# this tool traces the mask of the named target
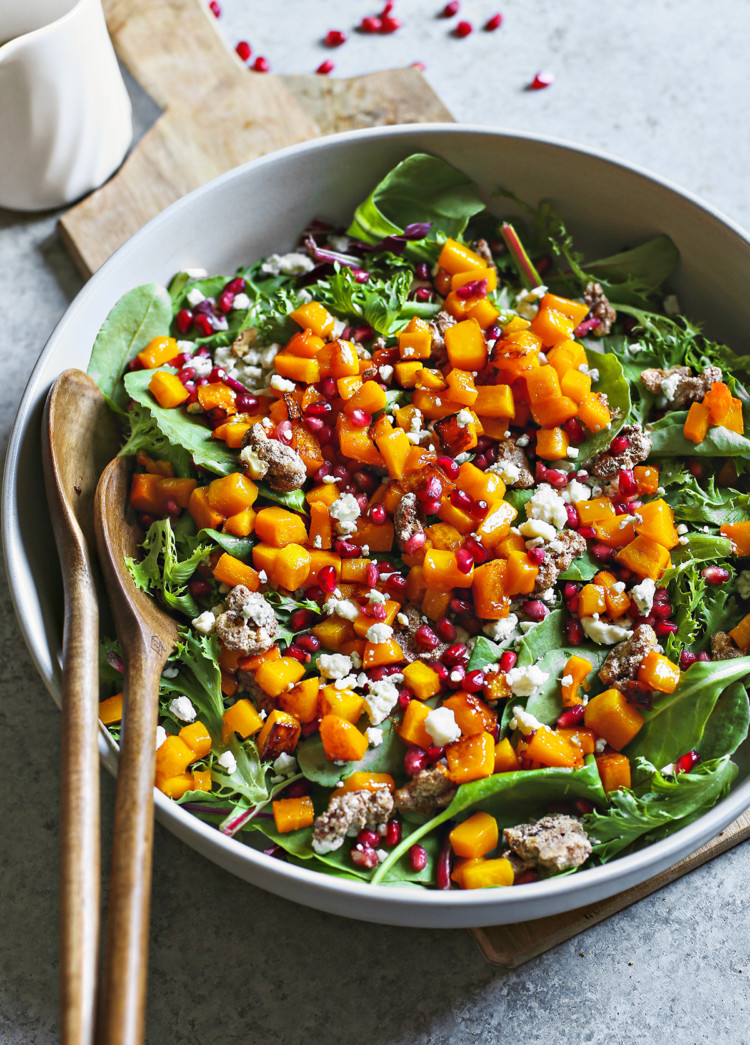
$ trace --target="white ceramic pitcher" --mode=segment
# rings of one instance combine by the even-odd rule
[[[102,184],[120,164],[132,139],[132,109],[106,27],[100,0],[0,0],[0,202],[0,206],[17,210],[42,210],[70,203]]]

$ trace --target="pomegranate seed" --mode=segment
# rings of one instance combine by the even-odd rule
[[[208,378],[209,383],[223,383],[226,377],[226,373],[224,369],[215,365],[209,373]]]
[[[472,611],[471,603],[463,599],[456,597],[450,599],[449,607],[452,612],[458,615],[463,615],[470,614]]]
[[[408,555],[414,555],[426,542],[426,534],[422,531],[412,535],[404,544],[404,552]]]
[[[262,73],[266,73],[270,72],[270,63],[266,57],[262,56],[258,56],[253,64],[252,69],[257,72]]]
[[[445,18],[450,18],[457,14],[460,9],[460,4],[459,0],[450,0],[450,2],[446,4],[440,13],[440,17]]]
[[[376,848],[380,843],[380,835],[372,830],[367,828],[360,830],[356,837],[356,844],[364,848]]]
[[[584,720],[584,706],[579,704],[568,708],[559,715],[556,721],[557,728],[573,728],[582,724]]]
[[[384,621],[387,616],[387,611],[385,605],[376,603],[370,606],[367,611],[370,616],[377,621]]]
[[[672,622],[661,620],[657,620],[653,626],[655,632],[658,637],[665,637],[671,634],[677,633],[678,629],[678,625]]]
[[[459,471],[459,465],[450,457],[443,455],[437,458],[436,464],[444,473],[448,478],[453,479],[457,478]]]
[[[527,555],[529,560],[534,564],[538,566],[544,562],[546,557],[546,553],[542,547],[535,547],[528,550]]]
[[[414,634],[415,641],[420,648],[424,650],[431,650],[440,645],[440,640],[433,630],[426,624],[422,624],[416,630]]]
[[[466,673],[463,680],[463,686],[466,692],[473,693],[477,692],[482,689],[485,683],[485,675],[483,671],[479,669],[475,669]]]
[[[560,488],[568,484],[569,480],[567,474],[556,469],[547,469],[546,480],[548,483],[554,487]]]
[[[364,270],[358,269],[352,271],[356,282],[359,284],[363,284],[368,282],[370,278],[370,273]],[[332,67],[334,63],[330,63]]]
[[[295,611],[289,616],[289,628],[293,631],[299,631],[311,626],[315,619],[315,614],[310,610],[302,608]]]
[[[501,672],[506,673],[514,668],[518,659],[516,651],[506,650],[501,655],[499,662],[499,667]]]
[[[660,587],[655,590],[654,597],[654,602],[657,603],[668,601],[669,597],[668,588]]]
[[[368,517],[374,524],[379,526],[384,524],[387,520],[387,514],[386,510],[382,504],[377,504],[371,506],[368,510]]]
[[[584,428],[581,421],[577,418],[572,418],[565,422],[563,426],[571,444],[577,446],[584,442],[586,437]]]
[[[460,642],[451,644],[440,657],[441,662],[450,667],[457,666],[467,658],[468,651],[466,645]]]
[[[425,869],[427,862],[427,852],[421,845],[415,844],[410,847],[408,851],[409,861],[411,869],[415,872],[419,872]]]
[[[191,596],[197,599],[208,597],[212,591],[212,584],[204,578],[199,576],[194,576],[188,584],[188,589]]]
[[[483,472],[488,466],[489,462],[485,454],[477,454],[472,463],[477,468]]]
[[[578,592],[578,587],[575,583],[570,581],[565,581],[563,589],[563,596],[566,600],[571,598],[575,596]]]
[[[346,559],[360,557],[361,555],[361,547],[353,542],[340,539],[336,542],[335,550],[341,557]]]
[[[384,35],[392,34],[402,27],[402,20],[387,15],[387,16],[381,18],[381,22],[379,32]]]
[[[334,29],[328,31],[324,39],[325,45],[329,47],[338,47],[344,44],[347,39],[346,33],[340,30],[332,30]]]
[[[437,662],[430,665],[437,674],[441,686],[445,686],[447,683],[449,675],[449,670],[444,664]]]
[[[372,869],[377,866],[379,859],[375,850],[370,847],[363,847],[357,844],[353,846],[350,851],[350,857],[352,861],[356,866],[368,869]]]
[[[488,502],[482,499],[478,499],[474,503],[471,510],[472,517],[476,519],[483,519],[489,508]]]
[[[610,442],[609,452],[613,455],[617,456],[625,452],[630,447],[630,442],[627,436],[622,435],[618,435]]]
[[[388,593],[398,596],[404,596],[407,588],[407,579],[399,574],[392,574],[385,582],[385,588]]]
[[[480,564],[486,562],[489,556],[489,552],[484,547],[479,539],[473,536],[467,536],[464,541],[464,547],[471,555],[475,563]]]
[[[381,32],[380,31],[382,23],[381,19],[375,16],[366,16],[362,18],[359,28],[361,32],[369,34]]]
[[[707,652],[702,652],[697,655],[697,660],[700,662],[709,662],[711,658]]]
[[[417,496],[420,501],[429,500],[440,498],[442,491],[442,484],[437,476],[433,474],[429,476],[426,483],[422,489],[418,492]]]
[[[683,650],[680,655],[680,667],[684,670],[688,668],[698,660],[697,655],[691,651]]]
[[[387,822],[385,834],[383,839],[385,846],[392,847],[400,843],[402,836],[402,827],[400,821],[396,819],[392,819]]]
[[[251,413],[258,409],[259,405],[259,401],[258,397],[244,392],[237,395],[236,400],[236,405],[239,412],[244,412]]]
[[[188,334],[193,324],[193,319],[194,319],[192,311],[188,309],[182,309],[178,311],[176,318],[176,325],[179,333],[184,335]]]
[[[487,279],[481,280],[473,280],[468,282],[456,290],[456,296],[463,300],[468,300],[475,297],[482,297],[486,296],[488,283]]]
[[[485,31],[491,32],[497,30],[502,25],[503,17],[501,13],[496,13],[485,23],[484,27]]]
[[[550,611],[549,607],[540,600],[529,600],[521,604],[521,611],[535,621],[541,621],[547,616]]]
[[[333,61],[329,59],[322,62],[315,70],[316,74],[321,75],[327,75],[331,73],[334,69],[335,65]]]
[[[569,644],[575,646],[581,645],[584,639],[584,632],[580,621],[569,618],[565,623],[566,634]]]
[[[437,499],[423,502],[423,509],[426,515],[434,515],[439,512],[442,502]]]
[[[311,433],[316,434],[320,432],[325,427],[325,423],[319,418],[313,418],[305,418],[304,421],[306,427]]]
[[[290,656],[304,663],[309,663],[311,660],[311,655],[295,644],[290,644],[285,651],[285,656]]]
[[[426,754],[428,763],[434,764],[436,762],[445,757],[445,748],[432,745],[427,749]]]
[[[635,479],[633,469],[629,468],[627,469],[620,469],[618,477],[618,489],[621,496],[625,497],[634,496],[638,491],[637,483]]]
[[[450,493],[450,502],[453,506],[466,512],[470,513],[474,504],[473,498],[463,490],[456,488]]]
[[[720,585],[724,583],[728,580],[730,575],[728,570],[724,568],[716,566],[710,566],[701,570],[701,577],[705,579],[708,584],[715,585]]]
[[[376,564],[372,562],[367,564],[365,571],[365,581],[371,588],[375,588],[379,580],[379,576]]]
[[[242,62],[247,62],[251,56],[252,50],[248,42],[244,40],[242,40],[236,44],[235,51]]]
[[[404,772],[410,777],[414,777],[426,767],[427,763],[427,756],[425,751],[419,748],[414,747],[408,749],[404,757]]]
[[[293,432],[292,423],[288,418],[278,423],[274,431],[274,437],[279,441],[287,445],[291,445],[293,438]]]
[[[569,527],[576,529],[580,526],[581,522],[579,514],[574,504],[566,503],[565,506]]]
[[[455,553],[456,565],[459,571],[468,576],[472,572],[474,565],[474,560],[469,550],[464,547],[457,549]]]
[[[606,545],[599,543],[597,543],[592,546],[591,551],[592,556],[599,562],[610,562],[615,558],[616,550]]]
[[[574,337],[581,338],[599,326],[601,321],[598,317],[591,317],[583,320],[574,330]]]
[[[584,539],[589,540],[593,540],[596,535],[594,528],[589,526],[582,526],[578,528],[578,532]]]
[[[206,313],[196,313],[193,318],[193,323],[201,337],[211,337],[215,331],[213,320]]]
[[[334,592],[337,586],[337,577],[336,572],[333,566],[328,565],[321,568],[317,576],[318,583],[325,593],[330,594]]]
[[[399,708],[404,712],[412,700],[412,695],[408,689],[404,688],[399,692],[398,701],[397,701]]]
[[[578,593],[576,593],[565,601],[569,613],[573,616],[579,616],[579,607],[580,597]]]
[[[540,90],[549,87],[554,81],[554,74],[550,72],[542,71],[537,73],[527,87],[528,90]]]
[[[697,478],[700,478],[704,475],[705,469],[702,463],[696,460],[694,460],[689,463],[688,467],[691,474]]]
[[[190,367],[184,367],[177,375],[179,381],[185,385],[191,382],[195,377],[196,372],[194,368]]]
[[[218,18],[221,16],[222,10],[220,5],[217,0],[210,0],[209,8],[215,17]]]
[[[284,789],[284,797],[292,798],[293,797],[301,797],[309,795],[311,790],[309,782],[305,780],[300,780],[292,783]]]
[[[452,621],[446,617],[442,617],[435,621],[435,630],[442,640],[449,642],[453,642],[457,636],[456,628]]]
[[[315,635],[309,634],[305,634],[295,636],[295,641],[298,646],[309,653],[313,653],[318,652],[321,646],[320,640]]]
[[[244,277],[238,276],[228,282],[223,289],[231,293],[236,294],[244,293],[247,289],[247,285]]]
[[[362,428],[368,427],[372,421],[372,417],[370,414],[359,408],[354,408],[349,414],[349,420],[355,427]]]
[[[693,768],[701,761],[700,756],[693,748],[691,750],[678,758],[674,764],[675,773],[689,772]]]
[[[654,602],[651,613],[655,618],[664,620],[668,619],[672,616],[673,609],[670,603],[666,602],[662,602],[658,603]]]
[[[463,688],[465,676],[465,667],[459,664],[452,667],[449,672],[447,683],[448,687],[452,690],[462,690]]]
[[[454,35],[458,38],[465,38],[473,32],[473,25],[469,21],[463,20],[458,22],[454,30]]]
[[[418,262],[415,266],[415,274],[416,278],[425,281],[429,281],[431,277],[430,268],[427,262]]]
[[[321,446],[329,445],[333,442],[334,434],[333,428],[329,425],[326,424],[318,431],[317,436],[319,442]]]

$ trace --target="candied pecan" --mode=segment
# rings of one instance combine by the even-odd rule
[[[579,819],[563,814],[545,816],[537,822],[504,829],[503,836],[507,846],[525,862],[533,864],[547,871],[558,872],[579,866],[587,860],[592,850],[591,843]]]
[[[403,551],[408,540],[417,534],[423,532],[424,528],[420,515],[417,497],[415,493],[406,493],[400,499],[394,513],[394,527],[395,535],[399,548]]]
[[[453,798],[456,788],[441,765],[436,764],[423,770],[395,792],[394,796],[395,806],[400,813],[413,813],[430,817],[437,810],[448,805]]]
[[[594,457],[589,467],[592,473],[602,479],[609,480],[617,478],[620,470],[631,468],[647,459],[651,451],[652,442],[649,436],[645,433],[639,424],[626,425],[618,432],[618,437],[625,437],[628,441],[628,447],[619,454],[612,454],[609,450],[601,452]]]
[[[614,646],[606,658],[599,672],[599,678],[606,686],[620,689],[627,694],[626,682],[636,678],[641,662],[648,652],[658,647],[657,637],[652,627],[646,623],[637,626],[628,638]]]
[[[387,789],[383,788],[373,791],[363,790],[346,792],[338,795],[335,790],[331,795],[327,809],[314,820],[312,847],[319,854],[339,849],[347,835],[354,836],[363,828],[373,828],[382,832],[393,811],[394,803],[393,798]]]
[[[514,435],[496,442],[497,457],[495,463],[486,470],[506,476],[505,481],[507,487],[517,489],[529,489],[535,485],[534,476],[529,467],[528,459],[523,449],[517,444],[518,436]],[[506,464],[512,466],[512,471],[503,468]],[[516,478],[511,478],[517,469],[518,474]]]
[[[448,361],[447,352],[444,337],[446,330],[456,324],[456,319],[450,315],[447,311],[442,310],[429,322],[429,326],[432,337],[431,358],[438,366],[442,365]]]
[[[307,477],[307,469],[302,459],[293,448],[267,436],[261,423],[254,423],[243,438],[240,462],[244,470],[252,479],[266,478],[272,488],[281,492],[289,492],[302,487]]]
[[[589,282],[586,287],[583,294],[584,300],[589,307],[589,315],[599,320],[598,324],[590,331],[597,338],[608,334],[617,318],[617,314],[604,293],[600,284],[595,282]]]
[[[711,636],[711,647],[712,655],[714,660],[726,660],[744,656],[744,652],[737,647],[733,642],[729,634],[722,631],[720,631]]]
[[[568,529],[564,529],[551,541],[544,545],[545,555],[544,560],[539,566],[533,592],[538,593],[548,590],[555,584],[557,577],[569,567],[574,559],[584,554],[587,546],[586,540],[578,532]]]
[[[216,633],[225,647],[247,656],[260,654],[272,647],[278,628],[277,621],[272,607],[261,594],[253,592],[243,585],[236,585],[226,597],[227,610],[218,617],[216,623]]]
[[[486,264],[489,268],[494,265],[494,261],[492,253],[488,243],[486,239],[481,238],[472,244],[472,249]]]
[[[233,355],[239,358],[244,357],[251,348],[257,343],[258,337],[258,332],[256,327],[250,327],[241,331],[231,344],[231,351]]]
[[[415,632],[426,620],[418,608],[414,606],[406,606],[397,616],[394,622],[394,637],[398,643],[403,653],[405,661],[409,663],[419,659],[427,661],[437,661],[449,646],[448,642],[441,640],[437,646],[429,650],[425,650],[418,645],[414,637]],[[398,618],[403,614],[408,622],[404,625]]]
[[[641,375],[641,381],[650,393],[663,396],[667,399],[666,411],[683,409],[692,403],[701,401],[713,384],[722,381],[722,370],[716,366],[708,366],[699,375],[694,375],[689,367],[678,366],[666,369],[652,368],[644,370]]]

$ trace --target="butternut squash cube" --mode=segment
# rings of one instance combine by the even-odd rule
[[[222,740],[226,745],[235,732],[243,739],[253,735],[263,728],[263,720],[251,701],[246,698],[241,698],[231,707],[225,710],[223,717]]]
[[[181,728],[178,735],[193,751],[196,759],[205,758],[211,750],[212,740],[210,733],[204,724],[197,720]]]
[[[495,749],[493,736],[488,732],[461,738],[457,741],[447,746],[445,750],[449,769],[449,776],[454,783],[460,784],[492,775],[494,771]]]
[[[121,721],[123,714],[123,699],[124,695],[122,692],[112,696],[99,703],[99,719],[105,725],[110,725]]]
[[[509,385],[505,384],[479,385],[477,389],[477,396],[473,406],[476,413],[483,416],[501,418],[515,418],[515,409],[513,393]]]
[[[681,674],[679,666],[655,650],[650,650],[643,659],[638,670],[638,680],[643,682],[653,690],[665,693],[672,693],[679,683]]]
[[[455,827],[449,835],[451,847],[456,855],[463,858],[476,858],[483,857],[497,846],[499,835],[497,820],[486,812],[479,811]]]
[[[290,591],[294,591],[303,586],[308,579],[311,567],[311,555],[308,549],[298,544],[288,544],[287,546],[279,550],[279,554],[268,573],[269,579]]]
[[[679,536],[675,527],[673,510],[664,499],[660,498],[643,505],[637,511],[637,520],[635,524],[635,531],[639,534],[650,538],[669,550],[677,546],[679,542]]]
[[[305,668],[299,661],[292,657],[281,656],[277,659],[265,662],[258,667],[255,676],[255,681],[265,693],[272,697],[276,697],[298,683],[305,673]]]
[[[177,776],[185,771],[190,763],[196,760],[196,755],[192,748],[180,737],[176,735],[168,735],[156,752],[156,776],[166,779]]]
[[[151,340],[148,345],[136,356],[144,369],[154,369],[166,363],[178,355],[177,340],[169,336],[157,336]]]
[[[256,570],[235,557],[223,552],[213,570],[214,576],[220,583],[224,583],[232,587],[242,584],[252,592],[259,590],[260,582]]]
[[[750,556],[750,521],[743,521],[733,524],[725,524],[719,527],[721,535],[729,539],[731,543],[731,551],[735,554],[741,557]]]
[[[395,780],[390,774],[361,771],[355,771],[345,779],[342,786],[337,789],[337,794],[362,790],[373,791],[385,789],[393,793],[395,789]]]
[[[514,885],[514,873],[510,862],[504,857],[494,859],[480,859],[466,866],[462,870],[459,884],[461,888],[468,889],[501,887]]]
[[[607,792],[621,788],[631,788],[631,772],[629,759],[624,754],[606,753],[596,757],[596,762],[603,788]]]
[[[446,329],[445,334],[445,343],[451,367],[469,371],[479,371],[485,367],[487,359],[487,349],[483,331],[475,319],[465,319]]]
[[[301,327],[311,330],[315,336],[326,339],[333,331],[335,324],[335,319],[321,303],[313,301],[302,304],[290,313],[289,317]]]
[[[571,742],[563,735],[547,727],[543,727],[536,730],[528,743],[527,754],[528,758],[544,766],[553,767],[574,767],[583,764],[583,757],[581,749]]]
[[[258,738],[257,742],[260,758],[264,761],[273,761],[283,753],[290,754],[295,750],[301,731],[300,723],[292,714],[275,708],[268,716]]]
[[[255,525],[255,532],[260,540],[276,547],[280,548],[292,543],[303,544],[307,541],[308,535],[304,520],[298,515],[279,506],[275,506],[261,509],[256,516]]]
[[[458,567],[455,553],[447,550],[431,549],[426,552],[423,563],[424,577],[427,587],[433,587],[439,589],[459,587],[464,588],[471,587],[474,574],[474,566],[472,565],[469,573],[463,573]]]
[[[476,695],[459,692],[443,701],[443,706],[454,712],[455,720],[461,731],[462,736],[472,736],[486,731],[494,735],[497,724],[497,713]]]
[[[312,826],[315,816],[312,799],[307,795],[294,798],[280,799],[273,801],[272,808],[276,828],[279,833],[286,833]]]
[[[639,535],[617,553],[617,559],[634,572],[641,576],[657,580],[669,566],[671,560],[669,551],[661,545],[646,536]]]
[[[424,701],[437,694],[441,688],[440,678],[437,672],[422,660],[417,659],[406,666],[403,671],[405,684],[411,689],[417,699]]]
[[[641,729],[645,720],[639,710],[627,702],[626,697],[618,689],[609,689],[592,698],[586,706],[584,714],[585,725],[607,741],[609,745],[619,751],[629,743]]]
[[[281,709],[293,715],[302,723],[309,723],[317,717],[318,711],[318,702],[320,677],[311,677],[304,679],[292,689],[281,693],[277,699]]]
[[[406,744],[415,745],[425,750],[433,745],[433,739],[424,726],[424,721],[431,711],[429,706],[417,700],[411,700],[407,707],[398,731],[401,738]]]
[[[319,712],[321,716],[332,714],[337,715],[356,725],[361,715],[364,702],[364,698],[348,688],[338,689],[331,684],[323,687],[319,693]]]
[[[501,740],[495,747],[494,768],[494,773],[511,772],[520,770],[521,766],[520,762],[507,736]]]
[[[359,761],[364,755],[369,745],[368,739],[356,726],[337,715],[326,715],[320,721],[320,736],[327,759],[333,761]]]
[[[162,408],[173,408],[179,406],[189,398],[189,393],[177,376],[165,371],[156,371],[149,383],[149,390]]]

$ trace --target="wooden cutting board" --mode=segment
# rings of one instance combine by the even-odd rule
[[[119,59],[164,111],[109,182],[68,211],[58,222],[63,242],[86,279],[128,238],[157,213],[189,191],[237,165],[274,150],[321,135],[355,128],[403,123],[450,121],[454,118],[415,68],[395,69],[346,80],[315,76],[279,76],[251,73],[225,43],[205,0],[102,0],[109,29]],[[525,923],[471,930],[488,961],[507,967],[517,966],[641,899],[750,836],[750,813],[746,813],[708,844],[672,868],[645,883],[615,897],[566,914]]]

